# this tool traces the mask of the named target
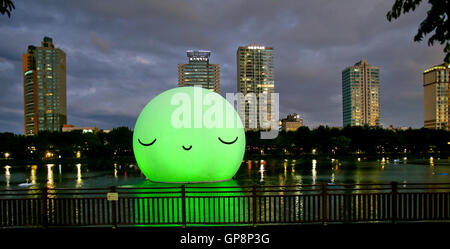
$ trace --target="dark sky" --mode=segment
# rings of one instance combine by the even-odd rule
[[[341,70],[364,58],[372,65],[380,67],[380,82],[381,122],[385,127],[390,125],[417,128],[423,126],[423,100],[422,71],[433,65],[441,64],[444,56],[441,46],[428,47],[426,42],[414,43],[413,38],[421,21],[425,18],[429,5],[425,3],[415,11],[389,24],[385,16],[395,0],[329,0],[291,1],[241,0],[161,1],[85,0],[62,1],[38,0],[14,0],[16,7],[10,19],[0,15],[0,132],[23,133],[23,100],[22,55],[29,45],[39,45],[44,36],[51,36],[56,46],[64,50],[67,55],[67,85],[68,123],[78,126],[96,126],[103,130],[124,125],[132,128],[141,109],[156,95],[163,91],[177,86],[177,64],[187,63],[186,49],[212,50],[211,62],[221,65],[221,84],[222,94],[236,91],[236,52],[238,47],[254,43],[275,47],[275,89],[280,95],[280,118],[294,111],[301,115],[306,125],[313,127],[320,125],[342,126]]]

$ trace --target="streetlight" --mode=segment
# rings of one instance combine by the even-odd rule
[[[4,155],[6,159],[8,159],[10,155],[10,153],[6,152],[5,151]]]

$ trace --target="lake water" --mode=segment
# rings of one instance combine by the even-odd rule
[[[390,159],[381,159],[374,161],[367,161],[362,158],[343,161],[332,159],[306,159],[262,158],[257,160],[244,160],[234,179],[237,184],[242,186],[255,184],[270,185],[316,184],[325,183],[333,184],[346,183],[388,183],[395,181],[402,183],[450,183],[450,164],[448,159],[422,159],[410,160],[406,158]],[[28,165],[10,165],[2,168],[0,176],[0,189],[6,189],[40,187],[77,188],[122,186],[133,187],[154,186],[141,172],[135,164],[120,164],[102,165],[104,169],[99,170],[94,163],[86,163],[82,164],[50,164]]]

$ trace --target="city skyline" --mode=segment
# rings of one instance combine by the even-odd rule
[[[211,51],[203,50],[187,50],[186,53],[189,60],[187,64],[178,64],[178,87],[187,86],[200,86],[204,88],[209,89],[216,92],[216,93],[220,94],[220,65],[216,64],[211,64],[209,60],[210,54],[211,56]]]
[[[354,126],[363,125],[376,126],[380,125],[380,109],[379,100],[380,84],[379,67],[370,65],[367,60],[363,59],[352,66],[347,67],[342,71],[343,119],[343,126],[351,125]]]
[[[441,129],[450,129],[449,116],[449,112],[450,76],[450,66],[447,62],[442,64],[434,66],[424,71],[423,75],[424,97],[424,128]]]
[[[107,129],[123,125],[133,128],[138,113],[151,98],[163,91],[177,86],[176,64],[185,60],[185,50],[203,48],[213,51],[213,62],[221,65],[221,93],[236,92],[236,77],[235,52],[238,46],[255,42],[275,47],[276,92],[280,93],[280,118],[290,113],[299,113],[307,126],[315,127],[319,125],[342,126],[341,69],[364,58],[382,68],[380,92],[381,124],[419,128],[423,126],[423,99],[422,72],[433,65],[442,64],[442,46],[429,47],[424,43],[413,43],[412,38],[426,10],[424,5],[413,13],[391,23],[386,20],[385,14],[392,6],[393,1],[346,1],[324,5],[313,1],[304,3],[288,2],[282,4],[260,1],[257,5],[242,2],[228,3],[219,2],[209,13],[204,11],[200,5],[190,6],[186,4],[148,2],[144,3],[135,2],[126,8],[119,3],[106,6],[91,2],[64,3],[56,2],[44,8],[38,3],[25,1],[16,3],[15,15],[0,20],[0,34],[6,38],[0,49],[0,84],[4,90],[0,97],[0,130],[23,134],[23,85],[21,75],[21,55],[28,44],[34,44],[45,36],[51,36],[57,45],[67,53],[67,80],[68,122],[77,126],[95,126]],[[64,17],[64,12],[74,12],[73,18]],[[183,32],[180,24],[188,25],[188,31]],[[350,5],[357,11],[345,12]],[[203,33],[208,27],[211,33]],[[249,10],[249,16],[242,15]],[[211,22],[203,22],[204,18]]]
[[[275,89],[274,60],[274,51],[273,47],[260,45],[262,44],[253,43],[245,46],[239,46],[236,53],[237,80],[236,91],[245,96],[245,100],[240,101],[237,109],[242,120],[243,124],[246,129],[259,129],[268,127],[264,122],[273,122],[271,103]],[[266,111],[266,114],[260,114],[260,110]],[[247,96],[252,96],[255,98],[249,97]]]
[[[40,131],[61,131],[62,126],[67,123],[67,118],[66,77],[66,55],[62,50],[54,46],[52,38],[48,37],[44,37],[40,46],[29,45],[26,54],[23,54],[24,104],[24,129],[25,135],[36,135]]]

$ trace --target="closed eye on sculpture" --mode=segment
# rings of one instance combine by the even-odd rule
[[[149,146],[153,145],[156,141],[156,137],[151,143],[143,143],[139,138],[138,141],[139,143],[144,146]]]
[[[229,145],[235,143],[238,139],[238,137],[236,137],[233,141],[229,142],[223,140],[219,137],[218,136],[219,141],[225,144]]]

